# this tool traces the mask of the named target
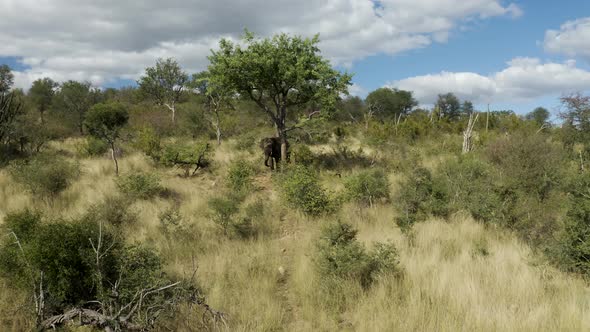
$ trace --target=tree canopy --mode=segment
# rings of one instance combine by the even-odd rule
[[[382,119],[391,118],[395,118],[401,114],[406,116],[418,103],[413,97],[412,92],[408,91],[400,90],[393,88],[383,87],[370,92],[365,101],[368,106],[373,108],[376,117]]]
[[[50,78],[43,78],[34,81],[30,90],[29,91],[29,96],[34,104],[38,109],[40,113],[42,122],[44,121],[44,114],[48,109],[52,101],[55,94],[55,90],[59,85]]]
[[[461,105],[458,97],[452,93],[447,93],[445,94],[439,94],[438,99],[436,105],[440,111],[440,115],[449,119],[449,120],[453,120],[458,119],[461,113]]]
[[[160,58],[154,67],[150,67],[146,68],[144,76],[139,79],[138,84],[143,94],[154,99],[157,104],[168,108],[172,113],[172,121],[175,122],[176,108],[176,104],[179,100],[183,90],[189,81],[189,77],[182,69],[176,60],[172,58],[164,59]]]
[[[341,94],[346,93],[352,75],[343,74],[332,68],[329,62],[321,55],[318,47],[319,39],[318,34],[312,38],[304,38],[281,33],[270,38],[258,39],[251,33],[246,31],[243,40],[243,46],[226,39],[220,41],[219,50],[211,52],[209,69],[211,84],[225,87],[253,100],[272,121],[286,149],[287,134],[296,124],[288,126],[286,122],[289,115],[308,106],[319,105],[321,109],[309,109],[303,121],[307,121],[322,110],[327,110],[333,107]]]
[[[14,75],[11,70],[9,66],[5,64],[1,65],[0,66],[0,94],[4,94],[9,92],[14,82]]]

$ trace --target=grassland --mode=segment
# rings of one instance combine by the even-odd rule
[[[226,313],[229,318],[229,331],[590,331],[590,288],[583,280],[556,270],[507,230],[483,226],[464,213],[457,213],[447,221],[433,219],[416,225],[410,234],[404,235],[393,221],[395,215],[394,202],[380,202],[369,208],[347,202],[333,217],[310,218],[285,206],[271,179],[272,174],[261,165],[259,153],[234,151],[232,142],[228,141],[215,151],[211,169],[189,179],[178,177],[179,170],[159,167],[140,153],[125,154],[119,162],[122,174],[140,171],[158,173],[163,184],[174,195],[136,202],[130,207],[138,221],[122,228],[128,242],[145,242],[157,248],[166,263],[166,271],[177,274],[188,274],[197,266],[197,278],[211,306]],[[403,277],[383,277],[367,290],[352,282],[343,282],[335,292],[340,295],[329,299],[322,295],[320,278],[314,267],[315,246],[322,224],[337,219],[353,224],[359,231],[358,238],[369,247],[375,241],[392,241],[399,251]],[[0,221],[8,213],[26,208],[38,208],[51,218],[76,218],[117,191],[112,162],[106,158],[76,158],[76,139],[51,144],[51,151],[79,161],[83,175],[54,200],[40,200],[28,194],[10,178],[6,170],[0,170]],[[264,212],[258,223],[260,230],[256,237],[246,240],[227,238],[209,216],[207,202],[225,186],[228,163],[238,158],[244,158],[256,163],[255,189],[247,200],[263,202]],[[3,331],[18,331],[30,329],[32,323],[21,308],[26,298],[0,279],[0,326]],[[159,214],[173,206],[177,207],[183,219],[183,237],[167,237],[160,228]],[[172,330],[190,331],[189,312],[178,312]],[[323,172],[321,178],[325,186],[335,191],[342,187],[341,179],[328,172]],[[400,175],[393,172],[388,175],[392,193],[397,192]]]

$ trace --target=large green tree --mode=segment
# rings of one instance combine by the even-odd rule
[[[44,123],[45,122],[44,117],[45,112],[49,109],[55,94],[55,90],[59,85],[50,78],[43,78],[34,81],[31,88],[28,93],[30,99],[35,105],[40,113],[41,122]]]
[[[84,122],[89,134],[104,141],[110,146],[112,158],[115,165],[115,171],[117,176],[119,173],[118,162],[116,156],[116,143],[120,136],[121,129],[127,124],[129,117],[128,111],[124,105],[119,103],[95,104],[89,111]]]
[[[561,100],[563,110],[560,114],[560,116],[564,121],[562,128],[568,133],[565,139],[568,144],[577,143],[583,143],[587,145],[586,149],[590,149],[590,96],[589,96],[578,93],[562,97]]]
[[[14,75],[11,70],[9,66],[5,64],[1,65],[0,66],[0,94],[5,94],[9,92],[14,82]]]
[[[232,91],[226,87],[217,85],[210,81],[209,76],[211,75],[206,70],[193,75],[189,87],[199,94],[205,97],[205,116],[212,126],[216,133],[217,143],[220,146],[222,133],[221,126],[220,113],[224,110],[233,108],[232,99],[233,101]]]
[[[461,105],[459,99],[452,93],[447,93],[445,94],[439,94],[436,104],[440,113],[440,116],[446,118],[450,120],[456,120],[460,117],[461,113]]]
[[[67,113],[76,116],[76,122],[80,134],[83,135],[84,131],[84,122],[87,111],[92,106],[94,98],[93,95],[93,91],[89,82],[79,82],[71,80],[62,84],[59,91],[58,96],[61,105]]]
[[[154,67],[150,67],[146,68],[144,76],[139,79],[138,84],[142,93],[151,98],[159,105],[164,106],[170,110],[172,114],[172,122],[175,123],[176,115],[176,105],[180,98],[184,89],[189,81],[189,77],[182,69],[175,59],[171,58],[159,59]]]
[[[533,121],[540,127],[541,127],[547,124],[550,116],[550,113],[546,108],[542,107],[537,107],[531,112],[527,114],[526,114],[525,118],[528,120]]]
[[[399,117],[401,115],[407,115],[418,103],[413,97],[412,92],[410,91],[399,90],[394,88],[382,87],[384,88],[379,88],[371,92],[366,98],[365,102],[368,107],[371,108],[377,118],[384,119],[390,119]]]
[[[220,40],[219,50],[211,52],[209,69],[211,84],[224,87],[254,101],[265,114],[272,120],[281,143],[282,160],[286,160],[288,133],[292,129],[302,126],[320,112],[333,108],[340,95],[346,93],[351,80],[351,74],[343,74],[332,68],[329,62],[321,55],[318,47],[319,39],[318,34],[312,38],[304,38],[283,33],[262,39],[256,38],[252,33],[246,32],[243,38],[243,43],[237,44],[225,39]],[[296,113],[307,107],[312,109],[293,124],[287,124],[288,119],[297,118]]]
[[[7,65],[2,65],[0,68],[0,144],[6,143],[14,129],[14,124],[18,116],[21,112],[23,104],[21,95],[15,91],[11,91],[14,76]]]

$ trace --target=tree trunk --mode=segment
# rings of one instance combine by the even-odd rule
[[[281,143],[281,155],[280,170],[283,171],[285,170],[285,166],[287,159],[287,152],[288,154],[287,147],[287,131],[284,125],[284,120],[277,124],[277,135],[280,139]]]
[[[219,113],[217,109],[216,109],[215,113],[216,117],[215,123],[214,125],[216,130],[216,134],[217,142],[218,146],[221,145],[221,135],[220,122]]]
[[[119,171],[118,162],[116,156],[114,143],[111,143],[111,148],[112,158],[114,162],[115,168],[115,172],[117,177],[119,175]]]

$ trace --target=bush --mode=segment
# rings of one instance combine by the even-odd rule
[[[338,222],[329,225],[322,230],[321,236],[318,246],[318,255],[316,261],[316,265],[319,270],[321,276],[329,282],[332,279],[338,279],[353,280],[358,282],[365,288],[369,287],[381,273],[399,273],[400,271],[397,250],[392,244],[377,243],[373,251],[369,253],[356,239],[357,230],[348,224]]]
[[[316,174],[306,167],[300,166],[295,166],[287,171],[282,178],[281,188],[285,199],[291,206],[300,210],[307,215],[316,216],[335,211],[335,203],[330,197],[324,188],[320,184]]]
[[[309,166],[313,164],[315,160],[315,156],[311,150],[307,145],[301,144],[297,144],[292,148],[291,152],[293,156],[292,158],[294,162],[294,163],[306,166]]]
[[[68,161],[62,157],[43,155],[39,155],[29,160],[17,161],[11,164],[9,171],[15,181],[23,186],[34,195],[54,197],[63,191],[79,176],[80,172],[78,164]]]
[[[438,182],[433,180],[433,176],[428,169],[421,167],[416,167],[411,173],[406,180],[401,183],[399,192],[396,199],[399,205],[400,216],[396,218],[396,222],[403,231],[407,231],[414,223],[425,220],[428,215],[447,216],[449,212],[447,204],[448,200],[448,195],[445,187]]]
[[[570,196],[570,207],[567,211],[563,229],[558,233],[554,248],[549,248],[553,258],[563,269],[572,272],[580,273],[587,277],[590,277],[590,175],[586,172],[575,177],[572,182],[569,192]]]
[[[160,179],[157,175],[148,173],[136,173],[118,178],[117,185],[120,191],[128,197],[134,199],[149,199],[161,194],[164,190],[160,183]]]
[[[74,307],[84,306],[87,310],[95,310],[105,315],[115,315],[120,308],[125,318],[118,316],[100,323],[102,328],[107,326],[113,330],[130,325],[139,326],[144,330],[155,321],[145,322],[144,318],[155,319],[159,316],[151,311],[156,308],[163,313],[169,314],[175,311],[177,305],[191,301],[199,303],[203,301],[199,288],[181,282],[149,296],[147,290],[154,290],[174,282],[162,271],[162,261],[154,250],[141,245],[125,246],[122,239],[109,227],[88,220],[67,222],[63,221],[44,222],[40,214],[26,211],[7,215],[4,225],[0,225],[0,234],[11,233],[10,237],[0,237],[0,275],[13,285],[29,294],[39,294],[41,284],[45,305],[42,314],[38,319],[43,320],[49,315],[59,314]],[[138,294],[145,294],[137,308],[121,309],[126,304],[137,298]],[[93,324],[92,320],[80,317],[80,324]],[[96,247],[100,250],[100,262],[96,261]]]
[[[212,220],[224,231],[224,234],[229,235],[231,230],[231,226],[234,222],[233,218],[239,211],[239,206],[241,202],[237,197],[233,196],[226,197],[215,197],[209,200],[209,204],[208,202]]]
[[[209,157],[212,151],[210,145],[203,141],[202,143],[190,144],[172,143],[168,144],[164,147],[160,161],[166,166],[170,167],[175,166],[184,170],[184,176],[187,177],[195,174],[197,170],[208,167],[210,163]],[[191,175],[191,169],[193,170]]]
[[[490,161],[499,167],[502,172],[505,182],[510,190],[521,190],[529,195],[533,194],[537,195],[540,199],[546,198],[551,190],[559,185],[560,181],[563,177],[562,171],[564,164],[565,157],[562,149],[552,143],[548,142],[543,135],[529,135],[522,134],[499,139],[488,146],[487,155]]]
[[[145,126],[137,131],[137,135],[133,143],[134,147],[153,159],[157,161],[160,157],[161,151],[161,141],[160,137],[156,132],[153,127]]]
[[[88,136],[83,143],[78,146],[78,153],[83,156],[101,156],[108,152],[109,148],[108,144],[104,141],[100,139],[96,138],[92,136]]]
[[[86,214],[85,219],[96,222],[104,221],[110,225],[116,226],[129,225],[134,224],[139,217],[129,209],[131,202],[126,198],[118,196],[112,196],[106,198],[104,201],[91,207]]]
[[[244,160],[239,160],[234,162],[229,166],[228,177],[228,182],[230,189],[237,192],[241,192],[246,191],[252,187],[252,177],[254,173],[253,167]]]
[[[23,251],[14,243],[15,237],[0,247],[0,272],[6,277],[16,282],[21,287],[26,288],[38,275],[38,271],[44,271],[43,281],[46,292],[46,305],[50,311],[70,305],[76,305],[84,301],[96,299],[96,292],[93,261],[94,254],[89,239],[98,239],[99,230],[96,224],[84,222],[76,223],[68,223],[62,222],[50,224],[42,223],[41,215],[26,211],[7,216],[4,227],[14,232]],[[114,261],[106,257],[104,268],[105,274],[115,279]],[[103,237],[105,243],[116,243],[115,237],[109,232],[105,231]]]
[[[503,210],[503,200],[501,196],[501,189],[498,185],[498,180],[493,167],[484,162],[472,157],[463,157],[456,160],[452,160],[442,164],[437,172],[437,177],[448,192],[449,202],[449,210],[453,211],[464,210],[468,211],[476,219],[492,222],[498,222],[504,219]]]
[[[372,206],[375,201],[379,199],[385,199],[389,198],[389,185],[386,174],[381,170],[364,170],[346,179],[344,184],[346,189],[346,197],[363,204]]]

